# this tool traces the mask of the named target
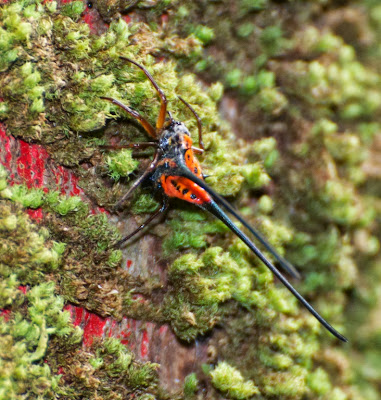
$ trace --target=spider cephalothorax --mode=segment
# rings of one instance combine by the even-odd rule
[[[194,154],[192,146],[192,140],[189,132],[185,125],[181,122],[172,120],[159,137],[158,147],[160,158],[156,168],[150,177],[157,189],[161,189],[169,197],[176,197],[192,203],[200,205],[211,200],[210,196],[203,189],[187,178],[181,176],[182,169],[186,168],[198,177],[203,179],[201,166]]]
[[[187,150],[192,148],[192,142],[189,131],[185,124],[179,121],[170,120],[165,127],[159,138],[158,144],[158,148],[164,153],[168,153]]]
[[[108,97],[103,98],[117,105],[138,120],[149,135],[154,139],[150,142],[140,143],[134,143],[126,147],[139,148],[145,148],[151,146],[156,148],[154,157],[147,169],[135,182],[117,204],[117,207],[123,204],[127,197],[145,180],[150,180],[156,189],[161,191],[164,200],[161,208],[132,233],[116,244],[120,245],[133,236],[167,208],[167,198],[178,198],[194,204],[216,216],[247,245],[250,250],[263,262],[282,283],[319,322],[336,337],[343,341],[348,341],[345,337],[335,330],[304,298],[258,248],[232,221],[223,210],[222,206],[248,229],[264,247],[268,251],[272,254],[282,268],[292,276],[298,278],[299,274],[291,264],[277,253],[267,240],[244,219],[228,202],[215,192],[205,183],[200,164],[194,153],[203,153],[201,121],[194,109],[185,100],[179,98],[192,112],[197,119],[199,148],[194,147],[189,131],[183,123],[172,119],[166,120],[167,108],[167,101],[165,95],[145,68],[132,60],[121,57],[136,65],[144,72],[159,94],[161,101],[161,106],[155,129],[148,121],[137,112],[119,101]]]

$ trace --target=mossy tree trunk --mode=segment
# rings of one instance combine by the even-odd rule
[[[41,2],[33,0],[15,0],[0,7],[0,117],[2,121],[0,137],[0,197],[0,305],[3,321],[0,342],[0,398],[62,398],[66,399],[187,398],[378,399],[381,374],[379,340],[379,236],[380,186],[381,26],[381,7],[375,2],[237,0],[233,1],[145,1]],[[318,326],[317,322],[298,306],[290,294],[273,282],[273,277],[221,223],[190,205],[174,201],[168,214],[118,251],[111,246],[121,237],[135,229],[160,203],[147,186],[137,193],[121,214],[114,213],[112,207],[153,155],[150,151],[138,155],[127,149],[112,151],[107,146],[148,140],[140,126],[101,96],[119,98],[154,123],[160,104],[150,83],[137,68],[119,59],[122,54],[146,66],[169,98],[172,117],[185,122],[197,142],[197,125],[191,113],[177,99],[178,94],[190,102],[203,120],[206,152],[200,159],[211,186],[233,202],[303,274],[303,281],[294,283],[328,320],[348,333],[350,344],[343,347]]]

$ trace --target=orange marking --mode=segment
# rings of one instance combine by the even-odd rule
[[[175,197],[194,204],[201,205],[209,202],[212,200],[207,192],[189,179],[183,177],[162,175],[160,179],[162,187],[168,197]],[[201,166],[194,154],[192,150],[192,139],[188,136],[184,134],[183,138],[186,150],[184,156],[186,165],[189,170],[200,179],[203,179]],[[166,159],[161,162],[168,162],[170,167],[175,168],[177,164],[172,160]]]
[[[203,178],[202,175],[202,171],[201,166],[199,162],[196,157],[195,158],[192,149],[188,149],[185,154],[185,163],[189,170],[194,174],[201,179]]]
[[[164,176],[164,174],[161,178],[162,187],[167,196],[179,198],[188,202],[199,205],[210,202],[211,198],[207,192],[195,183],[188,179],[183,177],[175,176]]]
[[[185,136],[184,134],[183,139],[186,143],[187,144],[187,148],[191,148],[193,143],[192,139],[190,139],[192,138],[186,135]]]

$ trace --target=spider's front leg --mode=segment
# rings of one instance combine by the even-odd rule
[[[155,139],[157,138],[157,134],[155,128],[153,128],[151,124],[142,116],[139,113],[128,106],[127,106],[118,100],[108,97],[101,96],[100,98],[108,101],[120,107],[121,108],[140,122],[143,127],[150,136]]]
[[[127,61],[132,63],[142,70],[148,79],[149,79],[156,90],[159,96],[161,101],[161,105],[159,115],[157,120],[156,125],[157,132],[160,132],[164,125],[166,116],[167,108],[167,100],[165,95],[163,91],[159,87],[156,82],[152,76],[148,71],[146,68],[134,61],[126,57],[120,57],[120,58]]]

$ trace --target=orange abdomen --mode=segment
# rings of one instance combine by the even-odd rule
[[[200,205],[210,202],[211,198],[207,192],[195,183],[188,179],[183,177],[175,176],[164,176],[164,174],[161,178],[161,184],[163,189],[167,196],[179,198],[193,204]]]

